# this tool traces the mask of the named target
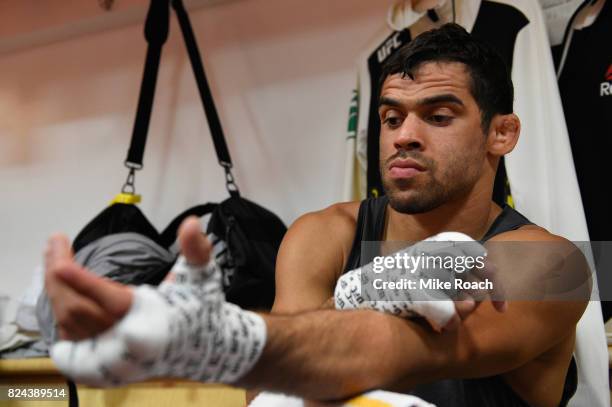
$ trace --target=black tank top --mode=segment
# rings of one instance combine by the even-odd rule
[[[501,376],[493,376],[484,378],[468,379],[447,379],[417,386],[408,393],[417,396],[440,407],[529,407],[529,405],[517,395]],[[380,241],[383,235],[388,198],[384,196],[379,198],[370,198],[361,202],[358,215],[356,231],[351,251],[344,272],[357,268],[373,259],[361,259],[361,241]],[[518,229],[522,226],[533,224],[524,216],[509,206],[504,206],[502,211],[493,223],[481,241],[485,241],[500,233]],[[577,370],[573,356],[567,373],[560,406],[565,406],[576,390],[577,384]]]

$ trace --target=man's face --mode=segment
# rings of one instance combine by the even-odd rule
[[[381,123],[380,146],[380,163],[383,186],[393,208],[401,213],[420,213],[432,210],[446,202],[466,195],[481,176],[486,157],[485,148],[485,138],[481,126],[481,113],[469,89],[469,75],[464,64],[452,62],[431,62],[422,64],[414,73],[414,80],[399,74],[388,76],[382,86],[379,110]]]

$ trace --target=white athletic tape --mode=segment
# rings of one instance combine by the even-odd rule
[[[362,267],[352,270],[341,276],[336,285],[334,295],[336,309],[371,309],[405,318],[410,318],[418,316],[425,318],[435,328],[440,329],[447,325],[456,313],[455,305],[449,294],[441,290],[432,289],[428,290],[409,289],[376,289],[371,283],[373,262]],[[486,256],[486,249],[478,242],[463,233],[455,232],[444,232],[426,239],[396,253],[413,257],[425,255],[434,256],[442,253],[446,256],[470,256],[475,258],[479,256]],[[431,271],[421,267],[410,272],[400,269],[385,269],[384,273],[387,278],[414,281],[414,287],[419,287],[419,280],[426,278]],[[434,277],[450,281],[454,276],[443,269],[441,275],[438,269]]]
[[[171,271],[176,274],[173,282],[165,282],[157,289],[150,286],[140,286],[133,289],[133,303],[128,313],[113,327],[97,337],[80,341],[59,341],[52,346],[50,354],[57,367],[66,375],[78,382],[96,386],[111,386],[140,381],[154,377],[177,377],[206,382],[233,383],[249,371],[259,358],[266,341],[266,326],[264,320],[258,315],[226,302],[222,289],[220,272],[212,259],[206,266],[193,267],[181,256]]]

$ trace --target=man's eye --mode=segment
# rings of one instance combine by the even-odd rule
[[[445,124],[449,124],[451,122],[453,118],[452,116],[440,115],[429,115],[428,120],[434,124],[441,125]]]
[[[383,124],[387,125],[388,127],[395,128],[400,126],[401,124],[402,119],[399,117],[394,116],[390,117],[387,117],[387,118],[383,120]]]

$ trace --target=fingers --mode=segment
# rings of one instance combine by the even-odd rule
[[[431,243],[427,243],[425,247],[430,246],[430,248],[443,248],[447,245],[437,245],[440,243],[449,243],[448,247],[455,247],[460,248],[464,255],[475,257],[482,256],[486,256],[487,251],[481,243],[473,239],[467,235],[459,232],[443,232],[424,240],[424,242],[439,242],[432,245]]]
[[[485,268],[483,269],[487,271],[486,277],[492,282],[493,288],[489,293],[492,303],[493,307],[499,312],[505,312],[507,309],[506,294],[502,280],[498,269],[492,261],[488,260],[485,263]]]
[[[57,234],[50,237],[45,254],[45,287],[56,319],[58,332],[61,338],[77,340],[94,336],[106,330],[110,327],[129,310],[131,303],[131,292],[129,288],[94,275],[74,262],[71,247],[66,236]]]
[[[459,294],[459,298],[455,302],[455,307],[458,315],[461,320],[466,319],[477,307],[477,303],[472,297],[467,294],[463,292]]]
[[[71,264],[62,269],[56,269],[46,274],[45,279],[46,288],[57,324],[58,331],[60,338],[76,340],[93,336],[106,330],[112,326],[118,317],[103,308],[93,300],[79,293],[72,288],[61,279],[58,274],[65,271],[70,268],[78,268],[77,264]],[[76,270],[81,273],[88,273],[83,270]]]
[[[101,330],[107,329],[109,325],[109,319],[99,307],[89,299],[80,296],[60,279],[59,275],[68,271],[78,271],[81,267],[72,260],[72,253],[67,237],[58,234],[50,237],[45,254],[45,286],[55,317],[59,336],[63,339],[80,339],[94,334]],[[96,325],[101,327],[96,329]]]
[[[498,270],[494,263],[489,259],[484,260],[484,267],[481,268],[475,267],[471,269],[467,276],[473,281],[483,281],[488,280],[493,282],[493,289],[488,291],[492,292],[491,293],[491,297],[497,300],[503,298],[503,289],[502,284],[499,280],[498,275]]]
[[[57,277],[66,285],[80,295],[90,299],[98,305],[98,306],[115,319],[121,318],[130,308],[132,301],[132,295],[131,288],[111,280],[100,277],[82,268],[70,267],[66,267],[57,271]]]
[[[44,253],[45,275],[45,283],[47,291],[51,295],[58,291],[57,297],[62,297],[58,294],[63,290],[56,282],[58,273],[62,273],[62,269],[80,267],[74,263],[72,256],[72,252],[67,236],[60,234],[54,234],[48,239],[47,246]]]
[[[173,267],[171,271],[172,277],[169,278],[169,282],[185,282],[202,288],[206,287],[211,295],[222,292],[221,283],[221,275],[216,266],[209,261],[211,257],[212,246],[208,239],[202,232],[199,220],[194,216],[190,216],[184,220],[179,228],[178,239],[182,254]]]
[[[195,265],[205,265],[209,260],[212,248],[210,243],[204,234],[202,234],[200,222],[196,217],[191,216],[184,220],[179,229],[178,238],[182,253],[185,257],[188,263]]]
[[[493,307],[499,312],[506,312],[508,307],[508,305],[506,301],[492,301]]]
[[[432,327],[435,331],[439,333],[443,331],[453,331],[457,329],[461,323],[461,319],[460,319],[459,315],[456,314],[452,316],[452,317],[441,329],[437,329],[436,327],[432,325]]]
[[[59,275],[69,269],[77,269],[81,267],[71,260],[49,259],[53,255],[45,253],[45,259],[49,258],[48,262],[46,261],[47,266],[45,273],[45,287],[48,294],[51,299],[55,298],[60,299],[66,295],[66,285],[59,279]]]
[[[452,319],[457,318],[454,302],[450,299],[448,300],[418,301],[414,301],[411,306],[413,311],[419,315],[424,317],[435,331],[441,332],[449,323],[451,327],[457,323]]]
[[[95,336],[107,330],[114,324],[115,320],[96,304],[75,294],[73,294],[68,297],[65,296],[61,302],[53,309],[56,316],[58,332],[61,339],[74,340],[79,340]]]
[[[465,293],[461,292],[458,296],[458,299],[454,301],[455,309],[456,313],[442,329],[444,331],[451,331],[457,329],[461,323],[461,321],[467,318],[470,314],[476,310],[478,304],[474,299]]]
[[[44,260],[46,270],[50,270],[64,263],[72,260],[73,256],[69,240],[64,234],[54,234],[49,239],[47,243],[47,247],[45,251]]]
[[[489,258],[485,262],[485,267],[481,269],[475,267],[469,274],[468,280],[477,281],[490,281],[492,286],[492,290],[480,290],[467,292],[467,294],[478,300],[483,298],[488,295],[491,299],[493,305],[496,310],[500,312],[505,312],[507,309],[506,295],[503,283],[497,267],[495,265]]]

